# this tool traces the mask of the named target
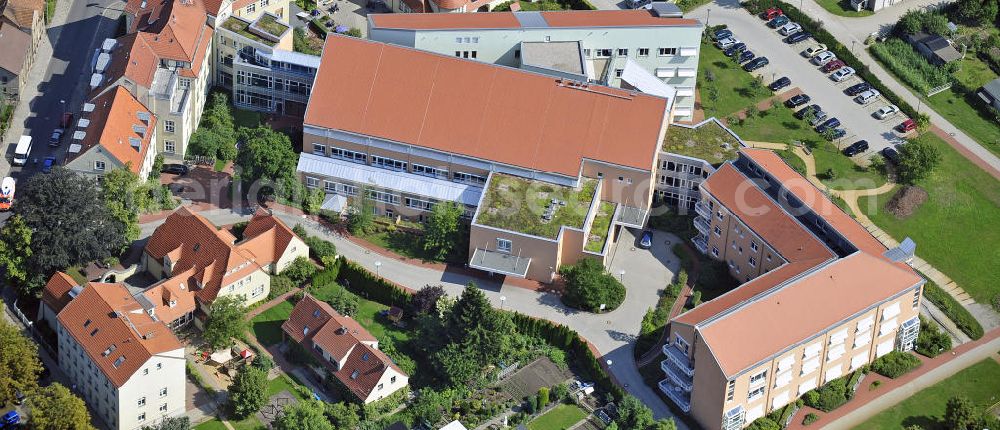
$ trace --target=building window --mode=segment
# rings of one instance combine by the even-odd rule
[[[749,265],[752,267],[756,267],[756,262],[755,258],[751,256],[749,259]]]
[[[766,391],[766,387],[762,386],[761,387],[751,390],[748,394],[748,401],[753,401],[763,396],[765,391]]]
[[[392,376],[390,380],[390,383],[393,384],[396,382],[397,378],[396,376]]]
[[[641,57],[647,57],[649,54],[649,48],[638,48],[638,56]]]
[[[254,3],[253,3],[249,5],[245,8],[247,14],[254,13],[256,8],[256,4]]]
[[[719,226],[715,226],[714,231],[714,232],[716,236],[721,237],[721,229]]]
[[[919,287],[914,290],[914,291],[912,303],[912,307],[915,309],[918,308],[920,299],[920,289]]]
[[[322,144],[314,143],[313,146],[313,154],[325,156],[326,154],[326,146]]]
[[[724,216],[721,210],[719,211],[717,211],[716,215],[719,220],[723,220],[724,218]]]
[[[720,252],[718,248],[714,246],[713,245],[712,254],[716,257],[718,257],[720,254]]]
[[[159,391],[159,395],[160,397],[164,397],[167,395],[168,391],[169,390],[165,387],[164,387]]]
[[[612,55],[612,49],[598,49],[597,52],[597,57],[601,58],[605,58],[613,56]]]
[[[623,69],[615,69],[615,76],[619,78],[621,77],[623,73]]]
[[[586,58],[590,58],[591,56],[591,50],[589,49],[584,49],[584,55]]]
[[[677,48],[659,48],[658,51],[658,55],[661,56],[672,56],[677,54]]]
[[[94,170],[99,171],[103,171],[106,169],[106,165],[104,161],[95,161],[94,164]]]
[[[617,52],[618,56],[627,56],[628,54],[628,49],[626,48],[618,48]]]
[[[497,238],[497,251],[501,252],[510,253],[512,249],[512,243],[509,239]]]
[[[173,120],[164,120],[164,131],[168,133],[174,133],[175,131],[175,124]]]
[[[368,197],[373,200],[385,203],[394,204],[399,204],[400,199],[399,196],[387,192],[374,190],[368,190]]]
[[[455,56],[457,57],[461,57],[461,51],[455,51]]]
[[[418,199],[409,197],[405,197],[404,200],[405,206],[421,210],[428,211],[432,210],[433,206],[434,206],[433,202]]]
[[[735,385],[736,380],[731,380],[728,382],[727,395],[727,401],[731,401],[734,399]]]
[[[324,190],[327,192],[333,193],[337,192],[336,183],[328,181],[324,181]]]
[[[141,397],[143,398],[138,399],[137,404],[138,407],[142,407],[145,406],[146,402],[146,398],[145,397]]]
[[[171,154],[176,152],[175,142],[173,141],[164,141],[164,152],[168,153],[172,153]]]
[[[163,412],[167,411],[167,405],[168,404],[164,403],[160,405],[159,410],[159,411]]]
[[[515,59],[519,59],[521,56],[521,51],[518,49],[514,51],[514,57]]]
[[[755,375],[751,376],[750,381],[750,386],[754,386],[761,383],[766,382],[767,370],[765,370]]]
[[[148,375],[149,371],[148,369],[144,368],[143,371],[143,376]]]
[[[759,248],[755,241],[751,241],[750,244],[751,249],[755,252],[757,252]]]
[[[400,171],[406,170],[407,166],[406,162],[385,157],[377,156],[372,156],[372,160],[371,164],[377,167]]]
[[[141,422],[145,421],[146,417],[146,414],[144,413],[142,413],[138,415],[137,419],[140,423]]]
[[[157,370],[161,370],[162,368],[162,363],[157,363],[156,366]]]
[[[412,172],[416,174],[433,177],[446,178],[448,177],[448,170],[419,164],[412,164]]]
[[[772,260],[772,256],[771,254],[767,254],[766,256],[766,260],[769,262],[773,261]]]
[[[367,164],[367,157],[364,153],[350,150],[343,149],[335,147],[330,147],[330,156],[334,158],[339,158],[358,163]]]
[[[314,188],[318,186],[319,186],[319,181],[321,181],[317,178],[311,177],[306,177],[306,184],[308,188]]]
[[[486,182],[486,177],[469,173],[461,172],[455,172],[454,176],[454,180],[458,182],[462,182],[469,183],[475,185],[484,185]]]
[[[380,383],[379,385],[378,383],[377,390],[382,390],[384,388],[384,384]]]

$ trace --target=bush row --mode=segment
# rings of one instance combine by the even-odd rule
[[[870,369],[881,375],[894,379],[907,373],[913,370],[921,365],[921,361],[914,355],[906,352],[898,351],[893,351],[873,361]]]
[[[795,7],[779,0],[751,0],[743,4],[745,8],[754,15],[758,15],[771,7],[780,7],[788,18],[800,24],[804,30],[809,31],[815,40],[823,44],[840,59],[856,70],[856,74],[879,91],[886,100],[895,105],[908,116],[916,120],[922,116],[914,108],[890,90],[850,51],[849,47],[845,46],[826,30],[822,28],[822,23],[814,20],[806,15]]]
[[[372,273],[355,262],[345,260],[341,263],[339,273],[340,283],[349,290],[368,299],[384,304],[408,309],[412,293],[396,284]]]
[[[951,79],[946,70],[928,63],[926,59],[910,45],[901,39],[893,37],[882,43],[875,43],[870,49],[872,55],[893,72],[893,74],[901,79],[909,85],[922,93],[927,93],[932,89],[948,83]]]
[[[948,318],[956,324],[958,328],[973,340],[979,340],[984,334],[983,328],[970,312],[959,303],[953,297],[930,280],[928,280],[924,286],[923,295],[942,311]]]

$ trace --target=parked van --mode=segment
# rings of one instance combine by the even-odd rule
[[[23,166],[27,163],[29,154],[32,147],[32,140],[31,136],[21,136],[15,148],[13,159],[13,165],[18,166]]]

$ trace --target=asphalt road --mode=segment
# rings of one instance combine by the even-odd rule
[[[770,64],[754,72],[769,84],[776,78],[786,76],[792,80],[792,87],[798,87],[812,98],[810,103],[817,103],[832,117],[838,118],[847,132],[846,136],[833,142],[840,148],[862,139],[869,141],[870,149],[862,156],[869,156],[888,146],[906,142],[902,136],[891,128],[904,120],[904,115],[898,114],[881,121],[872,116],[873,112],[889,103],[880,98],[863,106],[842,92],[849,86],[861,82],[855,75],[842,82],[835,82],[817,66],[813,65],[802,53],[805,49],[819,43],[811,38],[797,44],[791,45],[785,43],[780,33],[767,27],[764,20],[752,15],[740,6],[736,0],[720,0],[711,5],[711,17],[707,8],[701,8],[687,16],[709,21],[710,25],[726,24],[740,40],[746,43],[750,50],[769,59]],[[858,45],[857,50],[864,48]]]

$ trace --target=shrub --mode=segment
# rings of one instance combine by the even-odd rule
[[[816,389],[806,393],[804,397],[805,404],[817,409],[827,412],[831,411],[842,405],[848,401],[848,397],[849,387],[847,387],[847,381],[844,377],[835,379]]]
[[[782,426],[778,423],[772,419],[768,417],[762,417],[753,421],[745,430],[781,430]]]
[[[408,309],[410,301],[410,293],[401,287],[370,272],[354,262],[344,260],[340,267],[340,276],[341,282],[347,289],[368,299],[387,305]]]
[[[251,364],[252,366],[267,372],[275,367],[275,363],[271,357],[265,354],[258,354],[253,360]]]
[[[920,366],[922,362],[915,356],[905,352],[897,351],[893,351],[877,359],[873,362],[871,367],[873,371],[887,377],[894,379]]]
[[[561,401],[565,399],[568,394],[568,388],[565,383],[561,383],[552,387],[552,395],[555,401]]]
[[[819,416],[814,413],[808,413],[804,418],[802,424],[805,425],[809,425],[819,420]]]
[[[874,381],[870,384],[869,389],[870,391],[873,390],[877,389],[882,383],[882,381],[877,380],[875,381]]]
[[[586,258],[573,265],[564,266],[559,270],[566,282],[566,290],[562,298],[565,303],[572,307],[593,312],[600,311],[601,305],[605,305],[604,311],[610,311],[615,309],[624,301],[626,292],[624,286],[612,275],[607,273],[603,265],[595,259]]]
[[[934,283],[928,280],[924,285],[923,296],[929,300],[945,314],[950,320],[954,322],[959,329],[973,340],[978,340],[983,336],[984,332],[983,328],[967,309],[960,304],[949,294]]]
[[[920,316],[920,330],[916,344],[915,350],[922,355],[929,357],[935,357],[944,351],[952,348],[951,336],[941,331],[937,324]]]
[[[331,242],[315,236],[304,236],[303,240],[309,248],[310,257],[318,261],[322,261],[324,257],[337,255],[336,246]]]
[[[550,400],[550,395],[549,388],[545,387],[540,387],[537,394],[539,407],[540,409],[545,408],[549,404]]]
[[[944,68],[932,65],[908,43],[901,39],[893,37],[882,43],[877,43],[869,48],[872,54],[898,77],[912,87],[923,93],[927,93],[933,88],[947,84],[951,79],[948,73]]]
[[[316,266],[308,259],[304,257],[298,257],[284,269],[279,274],[286,277],[296,286],[300,286],[307,280],[309,280],[317,271]]]
[[[290,291],[296,287],[294,283],[287,277],[282,275],[276,275],[271,277],[271,281],[270,290],[268,296],[268,301],[282,295]]]

